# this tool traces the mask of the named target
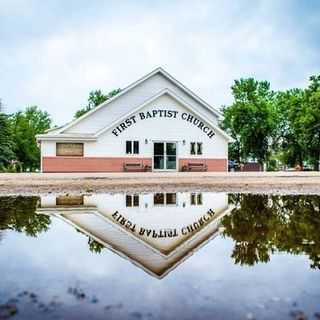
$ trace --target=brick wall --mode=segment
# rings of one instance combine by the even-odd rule
[[[43,172],[122,172],[124,163],[141,163],[144,165],[152,166],[152,158],[136,158],[114,157],[43,157],[42,167],[43,165]],[[207,164],[208,171],[223,172],[227,171],[227,159],[200,159],[184,158],[179,160],[179,171],[181,171],[183,166],[187,165],[190,162],[198,162]]]
[[[122,172],[124,163],[141,163],[145,166],[146,165],[152,166],[152,158],[137,158],[103,157],[43,157],[42,168],[43,166],[43,172]]]
[[[188,165],[189,161],[191,163],[205,163],[207,166],[207,171],[220,172],[224,172],[228,170],[227,159],[200,159],[186,158],[182,158],[184,159],[179,159],[179,171],[181,171],[183,166],[184,166]]]

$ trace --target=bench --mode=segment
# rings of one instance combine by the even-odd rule
[[[203,171],[207,171],[207,165],[204,163],[197,162],[193,163],[189,162],[187,165],[182,168],[182,171],[198,171],[196,172]]]
[[[138,162],[136,163],[124,163],[124,171],[127,172],[138,172],[151,171],[151,166],[145,165],[143,165],[143,163]]]

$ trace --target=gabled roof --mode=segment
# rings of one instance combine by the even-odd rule
[[[147,105],[151,103],[157,99],[158,98],[166,94],[175,100],[187,109],[209,124],[213,129],[224,137],[228,142],[232,142],[233,140],[232,138],[221,129],[214,123],[206,118],[200,111],[196,110],[181,97],[171,90],[167,88],[162,90],[139,106],[131,111],[131,112],[122,117],[100,130],[94,135],[96,138],[113,127],[116,126],[124,120],[140,110]]]
[[[115,96],[111,98],[106,101],[80,117],[74,120],[62,127],[56,132],[59,134],[70,128],[84,119],[88,117],[93,113],[104,107],[121,96],[125,94],[132,89],[153,76],[158,73],[162,75],[167,79],[173,83],[191,97],[204,107],[210,111],[218,117],[221,117],[222,115],[218,110],[214,108],[186,87],[167,72],[163,68],[159,67],[154,70],[138,80],[134,82],[122,90]]]
[[[214,219],[194,233],[177,246],[175,250],[166,256],[144,241],[139,239],[122,227],[114,223],[109,219],[102,220],[101,223],[106,224],[111,226],[115,232],[117,231],[126,236],[126,242],[131,244],[134,242],[138,243],[140,247],[144,248],[143,253],[139,255],[137,251],[135,252],[130,251],[132,245],[122,248],[115,242],[111,242],[98,236],[90,224],[86,225],[77,223],[68,217],[68,214],[89,214],[100,218],[104,217],[95,206],[89,207],[82,207],[84,206],[70,208],[58,207],[50,207],[38,208],[36,213],[57,217],[93,239],[112,251],[129,261],[151,275],[159,279],[163,278],[211,240],[221,233],[222,229],[219,224],[212,230],[212,225],[219,223],[223,217],[231,213],[233,206],[227,206],[217,213]],[[162,261],[166,262],[164,267],[160,270],[155,270],[144,258],[148,256],[152,251],[155,257],[159,256]]]
[[[193,107],[180,96],[171,90],[167,88],[162,90],[147,100],[129,113],[119,118],[110,124],[93,134],[68,133],[64,133],[56,134],[55,132],[51,134],[50,133],[41,135],[37,135],[37,140],[55,140],[59,137],[59,140],[70,141],[76,141],[80,140],[87,141],[95,141],[101,135],[112,128],[116,126],[127,118],[136,113],[147,105],[151,103],[163,95],[167,95],[171,97],[188,110],[210,125],[213,129],[229,142],[233,142],[233,139],[228,134],[218,127],[215,123],[210,120],[199,111]]]

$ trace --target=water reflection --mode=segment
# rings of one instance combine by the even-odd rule
[[[145,194],[98,194],[79,197],[67,197],[45,196],[41,197],[41,204],[36,213],[60,219],[69,224],[87,236],[90,250],[94,251],[99,253],[105,247],[122,256],[152,275],[159,278],[166,276],[173,269],[204,244],[220,233],[221,219],[229,213],[231,208],[228,204],[228,196],[224,193],[200,193],[196,195],[192,193],[149,193]]]
[[[37,216],[36,211],[39,199],[36,197],[0,197],[0,235],[2,230],[11,230],[19,232],[23,232],[29,236],[36,237],[39,233],[47,231],[49,227],[50,223],[50,216],[38,215]],[[1,240],[1,234],[0,236],[0,242]]]
[[[98,253],[107,248],[127,259],[155,277],[162,278],[196,251],[219,234],[234,241],[232,253],[234,264],[251,266],[256,264],[269,262],[273,253],[284,252],[295,255],[307,255],[311,268],[320,269],[320,196],[283,196],[194,192],[179,193],[112,194],[100,194],[76,196],[59,196],[51,195],[38,197],[0,197],[0,244],[4,242],[6,232],[11,230],[24,233],[29,236],[35,237],[49,229],[52,218],[61,220],[75,228],[88,238],[88,248],[93,252]]]
[[[259,262],[268,262],[272,253],[276,251],[285,252],[292,254],[305,254],[310,258],[311,268],[320,268],[320,214],[319,210],[320,204],[320,196],[275,196],[261,195],[240,194],[229,196],[229,202],[235,205],[231,215],[225,216],[222,222],[225,229],[224,235],[232,238],[235,242],[232,256],[235,262],[242,265],[253,265]]]

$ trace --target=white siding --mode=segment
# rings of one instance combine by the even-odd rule
[[[201,217],[210,209],[222,214],[228,209],[228,197],[226,193],[203,193],[203,205],[190,207],[190,192],[177,193],[178,204],[174,206],[157,207],[153,206],[153,194],[140,194],[140,208],[125,208],[125,194],[97,194],[90,196],[85,196],[85,205],[97,206],[97,210],[79,211],[75,208],[72,212],[69,211],[64,214],[63,209],[60,208],[56,213],[66,221],[72,222],[75,227],[83,228],[83,231],[101,241],[112,248],[117,252],[144,267],[145,270],[159,276],[176,264],[182,261],[188,254],[192,253],[192,249],[197,246],[206,241],[208,237],[217,231],[220,225],[220,219],[215,218],[204,228],[191,234],[185,235],[179,233],[179,237],[173,238],[158,238],[144,237],[125,228],[125,227],[118,225],[113,221],[112,214],[117,211],[132,222],[136,223],[137,227],[144,227],[158,230],[166,228],[181,230],[181,228],[189,225],[195,222]],[[41,206],[45,212],[46,208],[54,208],[55,206],[52,196],[41,196]],[[164,255],[159,252],[168,251],[168,255]],[[47,214],[54,214],[52,209]],[[147,203],[148,207],[144,207]]]
[[[173,83],[162,75],[161,73],[158,73],[130,90],[125,94],[119,97],[112,102],[93,113],[89,116],[63,132],[68,133],[95,133],[102,129],[123,116],[124,116],[164,89],[168,88],[184,99],[189,104],[193,106],[197,110],[202,113],[213,122],[217,123],[218,119],[214,114],[194,99],[184,91],[179,88]]]
[[[180,119],[181,113],[186,112],[193,114],[168,95],[163,95],[149,105],[146,106],[138,112],[144,112],[148,110],[159,109],[175,110],[179,112],[177,119],[169,118],[153,118],[142,120],[138,118],[137,122],[122,132],[116,137],[112,132],[112,128],[100,136],[96,142],[85,142],[84,156],[107,157],[121,157],[126,156],[125,151],[125,140],[138,140],[140,143],[140,155],[128,155],[131,157],[152,157],[153,153],[153,141],[176,141],[178,150],[178,158],[188,158],[192,157],[207,158],[216,158],[227,159],[228,144],[225,138],[215,130],[216,134],[213,138],[210,138],[200,129],[191,123]],[[190,142],[203,142],[203,154],[199,156],[190,155]],[[144,143],[147,138],[148,144]],[[185,145],[182,143],[185,139]]]
[[[41,141],[41,153],[42,157],[56,156],[56,142],[54,141]]]

